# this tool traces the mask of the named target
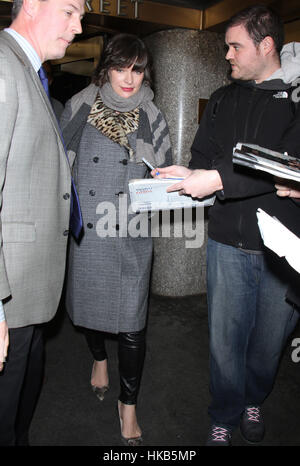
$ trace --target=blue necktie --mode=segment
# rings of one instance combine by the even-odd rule
[[[38,74],[45,91],[50,101],[50,96],[48,83],[48,79],[45,71],[43,67],[41,66],[39,70],[38,69]]]
[[[82,230],[83,222],[82,217],[78,195],[73,178],[71,176],[71,187],[70,220],[70,228],[73,235],[78,239]],[[45,71],[43,67],[38,70],[38,74],[45,91],[50,101],[50,96],[48,83],[48,79]],[[60,132],[61,138],[63,143],[67,159],[68,160],[67,152],[61,131]]]

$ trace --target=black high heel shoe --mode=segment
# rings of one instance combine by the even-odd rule
[[[91,387],[93,391],[96,395],[99,400],[99,401],[103,401],[105,396],[105,393],[109,390],[109,386],[108,382],[107,384],[100,387],[91,383]],[[92,371],[91,380],[92,380],[96,362],[95,360],[93,364]]]
[[[135,437],[131,438],[127,438],[122,435],[122,431],[123,421],[120,415],[120,409],[119,402],[118,400],[117,409],[117,410],[119,418],[121,433],[121,440],[123,444],[127,446],[131,446],[135,447],[137,446],[141,446],[143,442],[143,440],[142,436]]]
[[[103,401],[105,397],[105,393],[109,390],[109,386],[108,385],[106,386],[100,387],[93,385],[91,385],[91,387],[93,391],[96,395],[99,400],[99,401]]]

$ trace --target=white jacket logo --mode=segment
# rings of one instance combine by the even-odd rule
[[[287,99],[288,97],[288,93],[285,91],[280,91],[278,92],[276,93],[278,94],[274,94],[273,97],[276,98],[282,98]]]

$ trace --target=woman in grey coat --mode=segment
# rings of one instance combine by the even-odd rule
[[[104,342],[106,332],[118,334],[118,353],[121,391],[118,402],[122,441],[129,445],[140,445],[142,441],[141,432],[136,415],[136,406],[145,353],[145,330],[152,256],[152,240],[148,230],[139,232],[137,225],[143,230],[144,221],[129,210],[128,182],[132,179],[149,177],[149,170],[141,159],[145,158],[155,167],[171,164],[171,149],[168,129],[164,118],[152,101],[153,93],[150,87],[150,65],[148,52],[143,42],[135,36],[121,33],[110,40],[104,50],[94,75],[93,83],[70,100],[67,104],[61,120],[64,138],[70,159],[75,159],[73,172],[79,195],[84,223],[84,234],[79,244],[71,239],[70,248],[66,299],[68,312],[74,324],[85,328],[87,342],[94,358],[91,379],[92,388],[101,400],[109,386],[106,351]]]

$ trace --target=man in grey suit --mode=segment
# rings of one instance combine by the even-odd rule
[[[42,380],[43,358],[42,325],[53,317],[57,309],[63,285],[71,203],[71,174],[56,118],[38,74],[39,69],[44,61],[63,57],[67,48],[77,33],[82,33],[81,20],[84,13],[84,0],[14,0],[11,26],[0,33],[0,257],[0,371],[3,367],[0,377],[0,445],[28,445],[28,431]],[[2,366],[7,353],[7,362]],[[9,347],[7,352],[9,334]]]

